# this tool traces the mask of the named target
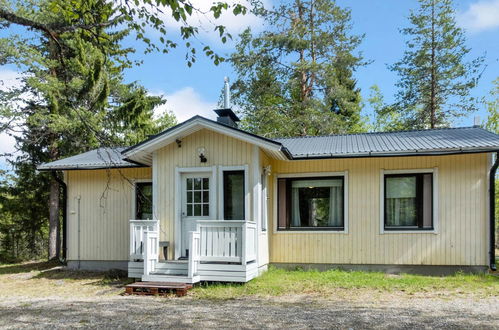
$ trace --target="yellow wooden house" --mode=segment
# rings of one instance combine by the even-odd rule
[[[179,282],[218,281],[247,282],[271,265],[285,267],[362,269],[398,272],[449,273],[459,270],[480,271],[495,267],[494,246],[493,187],[499,147],[499,136],[478,127],[270,139],[246,132],[237,127],[238,117],[229,109],[219,109],[217,122],[197,116],[129,148],[103,148],[39,166],[40,170],[64,171],[64,181],[67,187],[67,223],[65,235],[68,267],[99,270],[114,268],[127,270],[130,277],[151,281]]]

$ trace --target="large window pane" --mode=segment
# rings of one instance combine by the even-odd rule
[[[244,171],[224,171],[223,176],[223,184],[224,194],[223,198],[224,208],[224,220],[245,220],[245,196],[244,175]]]
[[[422,174],[397,174],[385,176],[385,229],[433,229],[433,224],[432,214],[433,207],[432,203],[433,197],[433,175],[430,173]]]
[[[340,178],[279,179],[278,189],[279,199],[278,197],[279,208],[278,206],[279,229],[308,228],[314,228],[319,229],[321,228],[344,229],[344,179]]]
[[[152,208],[152,183],[136,183],[136,219],[144,220],[149,219],[153,219]]]
[[[386,226],[417,226],[416,193],[416,176],[410,177],[390,177],[386,178]]]

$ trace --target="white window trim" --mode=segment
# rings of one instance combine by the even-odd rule
[[[154,185],[152,179],[135,179],[131,180],[133,186],[132,205],[132,209],[131,218],[129,219],[135,220],[139,220],[137,219],[136,218],[136,205],[137,199],[136,201],[137,187],[137,183],[151,183],[153,187],[153,205],[154,203]],[[153,218],[155,218],[154,211],[154,204],[153,207]],[[156,220],[154,219],[148,219],[151,220]]]
[[[438,202],[438,168],[437,167],[433,168],[415,169],[394,170],[390,170],[380,169],[380,210],[379,214],[380,234],[438,234],[439,223],[438,214],[439,207]],[[384,176],[388,174],[417,174],[420,173],[433,173],[433,185],[432,189],[433,201],[433,210],[432,214],[433,218],[433,230],[385,230],[384,225],[384,201],[385,197],[384,192]]]
[[[348,171],[343,171],[341,172],[320,172],[298,173],[294,173],[278,174],[274,176],[273,189],[273,217],[274,221],[273,230],[273,234],[279,235],[308,234],[348,234],[349,230],[349,188]],[[297,229],[289,230],[278,230],[278,217],[277,219],[278,200],[277,183],[279,178],[289,178],[312,177],[331,177],[333,176],[343,176],[344,180],[344,230],[301,230]]]
[[[249,221],[250,209],[251,203],[249,181],[249,165],[240,165],[238,166],[218,166],[218,201],[219,199],[218,208],[218,218],[223,220],[224,214],[224,198],[223,194],[224,190],[223,183],[223,171],[244,171],[245,199],[245,204],[244,217],[246,218],[241,220]]]

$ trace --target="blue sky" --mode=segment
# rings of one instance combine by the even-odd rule
[[[138,81],[153,94],[160,94],[166,96],[167,104],[157,111],[172,110],[181,121],[198,114],[213,118],[212,109],[216,106],[223,83],[223,76],[235,78],[234,72],[226,62],[216,67],[211,61],[200,54],[196,63],[190,68],[185,64],[185,50],[181,47],[166,55],[156,53],[144,55],[142,51],[142,45],[131,39],[126,41],[126,45],[138,49],[134,58],[144,60],[142,65],[128,70],[125,74],[127,82]],[[388,70],[386,66],[400,59],[403,53],[405,37],[400,34],[399,29],[408,25],[407,18],[410,9],[417,6],[417,0],[358,0],[354,1],[338,0],[339,5],[352,9],[353,25],[353,32],[357,34],[365,33],[365,38],[359,49],[373,63],[360,69],[355,75],[365,100],[369,94],[369,87],[377,83],[389,103],[392,99],[395,92],[396,75]],[[499,76],[499,0],[455,0],[459,24],[466,30],[467,44],[472,49],[469,59],[486,54],[486,68],[478,86],[473,92],[473,96],[480,97],[486,96],[492,87],[492,81]],[[234,17],[226,13],[221,19],[220,24],[226,25],[234,36],[250,24],[257,31],[263,28],[262,20],[249,15],[242,17]],[[210,45],[222,55],[230,53],[233,49],[233,42],[226,45],[221,44],[213,33],[209,32],[213,26],[202,18],[194,18],[193,23],[201,21],[205,30],[199,37],[199,41]],[[16,73],[13,67],[0,67],[0,82],[6,85],[15,84]],[[478,112],[455,122],[453,126],[468,126],[473,124],[473,117],[479,115],[483,121],[487,116],[484,107]],[[0,133],[0,153],[12,150],[12,140]],[[191,0],[194,4],[203,7],[207,6],[213,1],[199,0]],[[176,23],[171,21],[171,38],[175,39]],[[279,0],[266,0],[266,5],[269,5]],[[369,114],[370,110],[366,107],[365,114]]]
[[[142,66],[129,70],[126,75],[127,80],[137,80],[152,92],[165,95],[167,99],[166,108],[174,111],[181,121],[200,111],[206,116],[211,116],[211,108],[217,103],[224,76],[235,77],[234,73],[229,64],[225,63],[218,66],[213,65],[209,60],[200,56],[197,63],[189,69],[184,61],[184,50],[180,49],[166,55],[159,54],[139,55],[145,61]],[[351,8],[353,21],[353,33],[366,35],[360,49],[366,58],[374,62],[360,69],[355,75],[364,99],[369,96],[369,87],[377,83],[389,103],[396,91],[395,84],[398,77],[387,69],[387,64],[393,63],[402,57],[405,39],[398,29],[408,25],[407,17],[410,9],[417,7],[417,0],[358,0],[354,1],[338,0],[339,5]],[[499,0],[461,0],[456,2],[459,24],[466,29],[467,45],[472,48],[469,59],[486,54],[485,64],[487,65],[478,87],[472,93],[479,98],[486,95],[492,86],[492,81],[499,76],[499,44],[497,36],[499,31]],[[232,47],[220,44],[212,34],[203,34],[199,40],[211,44],[221,54],[231,53]],[[454,126],[472,125],[474,116],[479,115],[483,121],[487,116],[483,107],[480,112],[454,122]],[[245,27],[238,20],[225,17],[224,21],[235,35]],[[250,23],[256,30],[261,29],[261,22],[247,17],[244,23]],[[366,114],[371,112],[366,108]],[[134,45],[133,41],[129,44]]]

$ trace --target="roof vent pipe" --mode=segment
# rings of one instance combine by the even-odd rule
[[[229,109],[230,107],[230,94],[229,79],[228,77],[224,77],[224,109]]]

